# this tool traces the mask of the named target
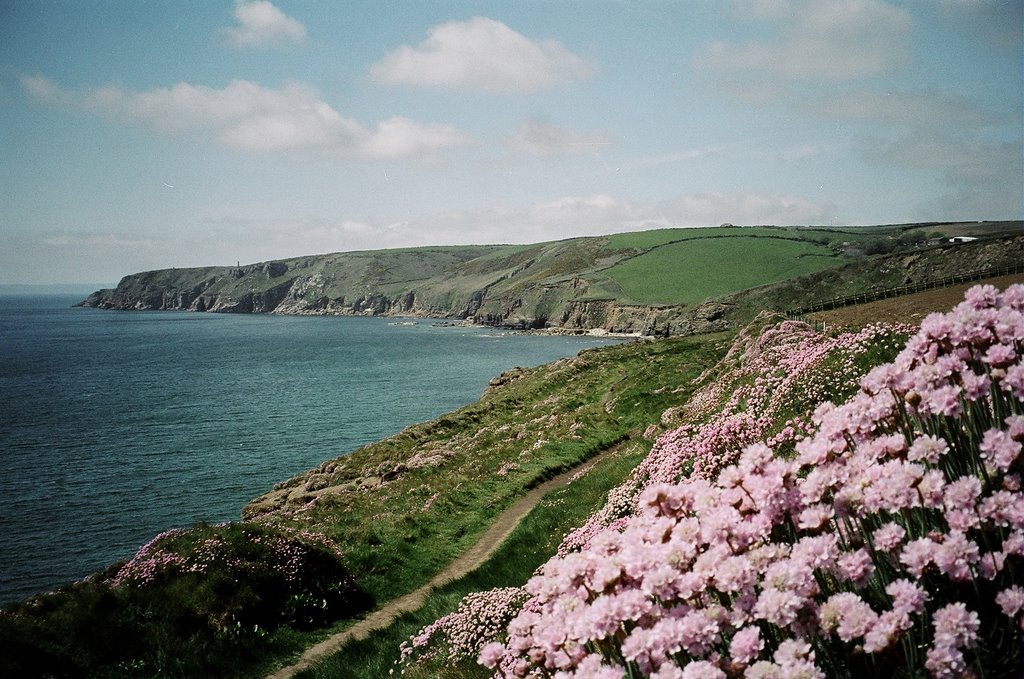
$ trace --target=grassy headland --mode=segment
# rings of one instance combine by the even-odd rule
[[[162,270],[126,276],[115,289],[97,291],[82,304],[116,309],[186,309],[199,311],[403,315],[466,320],[482,324],[526,328],[598,329],[662,336],[715,331],[744,324],[761,308],[781,309],[811,303],[824,292],[815,277],[837,272],[831,281],[841,280],[843,293],[867,290],[880,284],[877,271],[892,270],[894,278],[927,275],[927,270],[901,276],[904,265],[893,257],[918,254],[930,260],[955,260],[963,267],[973,251],[1004,237],[1022,236],[1021,222],[1005,223],[927,224],[830,229],[821,227],[732,227],[666,229],[536,244],[419,248],[316,255],[242,266]],[[935,245],[950,234],[978,234],[983,238],[950,257]],[[765,291],[752,306],[730,299],[751,287]],[[772,284],[797,278],[804,282],[775,292]]]
[[[92,579],[14,606],[0,617],[1,673],[10,676],[255,676],[327,634],[352,624],[371,601],[380,605],[420,586],[472,544],[498,513],[527,489],[564,470],[580,465],[603,449],[632,440],[633,450],[650,447],[642,432],[666,410],[684,403],[697,378],[719,359],[729,344],[727,335],[620,344],[530,370],[502,374],[479,402],[322,465],[290,480],[245,508],[247,521],[226,533],[205,527],[155,540],[134,562],[116,565]],[[237,566],[256,533],[270,545],[290,540],[317,558],[329,558],[332,544],[342,552],[332,572],[326,565],[296,571],[295,580],[283,576],[268,583],[260,571]],[[266,616],[256,603],[273,597],[286,603],[282,610]],[[335,583],[348,582],[344,590],[327,589],[322,574],[331,572]],[[286,565],[287,545],[272,553]]]
[[[322,669],[324,676],[376,677],[392,667],[398,643],[425,622],[454,609],[464,594],[489,587],[518,586],[560,546],[562,536],[588,522],[630,476],[661,473],[644,466],[656,435],[685,423],[700,437],[714,413],[728,412],[726,433],[787,437],[820,399],[845,397],[855,388],[854,377],[896,351],[891,343],[793,368],[782,366],[790,326],[762,318],[735,337],[735,331],[624,344],[500,376],[478,402],[286,480],[245,508],[243,522],[224,527],[202,527],[157,537],[135,558],[81,583],[29,600],[0,614],[0,674],[15,676],[254,676],[286,662],[313,642],[352,625],[366,612],[420,587],[472,545],[500,512],[537,484],[611,449],[615,453],[540,505],[487,565],[432,595],[425,609],[348,648]],[[737,329],[763,311],[952,270],[980,268],[1021,257],[1024,240],[1012,236],[951,247],[920,247],[932,225],[878,229],[675,229],[527,246],[436,248],[309,257],[250,266],[161,271],[126,277],[116,291],[97,292],[89,301],[96,306],[297,313],[412,313],[527,326],[549,325],[686,334],[721,326]],[[445,665],[446,677],[486,676],[479,667]],[[896,254],[868,256],[882,239]],[[428,663],[411,671],[427,677],[438,668]],[[775,363],[757,363],[774,350],[781,358]],[[780,385],[778,398],[765,391],[765,384]]]

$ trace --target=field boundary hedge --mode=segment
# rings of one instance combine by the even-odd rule
[[[947,287],[1005,275],[1024,273],[1024,261],[997,267],[989,268],[959,275],[941,278],[908,285],[890,287],[863,293],[835,298],[817,303],[788,310],[784,313],[790,318],[800,317],[810,313],[836,309],[854,305],[903,296],[927,290]]]

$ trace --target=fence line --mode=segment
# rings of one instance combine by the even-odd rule
[[[945,278],[927,281],[910,285],[897,286],[849,296],[838,297],[811,305],[800,307],[786,311],[788,317],[793,318],[816,312],[836,309],[848,306],[903,296],[931,289],[942,288],[988,278],[1019,273],[1024,273],[1024,261]]]

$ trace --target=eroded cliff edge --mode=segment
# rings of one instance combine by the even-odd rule
[[[834,297],[887,287],[918,283],[961,273],[1024,262],[1024,236],[1012,235],[953,245],[920,246],[885,256],[851,257],[848,252],[822,247],[834,260],[822,271],[690,303],[641,303],[634,300],[615,274],[618,265],[642,258],[658,247],[623,247],[610,238],[589,238],[526,246],[511,245],[422,248],[318,255],[241,266],[157,270],[125,276],[114,289],[97,290],[80,305],[125,310],[177,310],[318,315],[377,315],[440,318],[521,329],[557,329],[570,332],[597,331],[653,336],[669,336],[718,331],[743,323],[763,308],[783,310]],[[766,237],[801,242],[807,233],[785,233]],[[689,274],[698,282],[710,273],[698,266]]]

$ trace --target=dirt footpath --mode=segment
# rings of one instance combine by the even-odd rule
[[[579,466],[562,473],[529,491],[501,514],[476,543],[424,586],[385,605],[351,627],[322,641],[306,650],[294,664],[284,667],[269,675],[265,679],[289,679],[300,671],[307,669],[336,652],[348,641],[366,638],[373,631],[387,627],[402,613],[413,611],[422,606],[430,590],[440,587],[467,574],[482,565],[506,539],[520,522],[540,501],[548,493],[568,484],[572,477],[619,450],[621,446],[615,446],[601,453]]]
[[[1014,283],[1024,283],[1024,274],[1016,274],[1007,276],[982,280],[966,284],[925,291],[896,298],[882,300],[834,310],[809,314],[807,318],[833,326],[861,327],[876,322],[900,322],[916,324],[928,314],[934,312],[945,312],[963,300],[964,292],[974,285],[989,284],[993,285],[1001,290]]]

